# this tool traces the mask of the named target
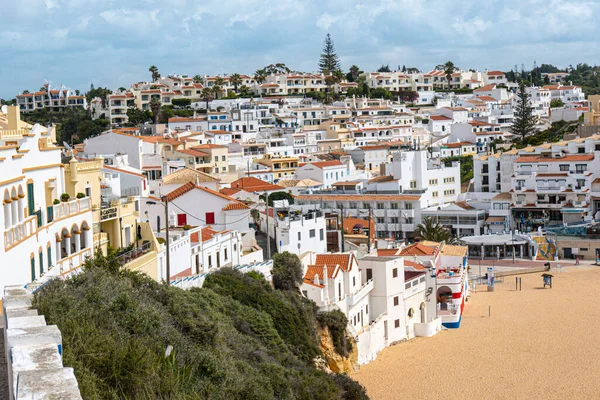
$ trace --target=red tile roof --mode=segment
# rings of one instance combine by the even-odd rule
[[[416,270],[425,270],[425,268],[422,264],[418,263],[405,259],[404,262],[404,266],[413,268]]]
[[[400,255],[405,256],[417,256],[434,255],[436,252],[436,248],[432,247],[426,246],[420,243],[416,243],[412,245],[405,248],[401,251]]]
[[[323,280],[324,274],[324,265],[309,265],[305,274],[304,279],[312,282],[314,281],[314,277],[318,274],[320,282]],[[327,277],[331,279],[336,277],[339,272],[340,268],[334,265],[331,266],[327,265]]]
[[[237,203],[231,203],[222,209],[224,211],[238,210],[242,210],[249,209],[249,208],[246,204],[239,202]]]
[[[525,163],[548,162],[558,162],[581,161],[589,161],[594,160],[594,154],[571,154],[560,158],[556,158],[544,157],[537,155],[524,155],[517,158],[516,161],[518,163]]]
[[[345,165],[338,160],[333,160],[329,161],[313,162],[305,164],[306,165],[312,165],[318,168],[322,169],[328,167],[332,167],[341,166]]]
[[[490,85],[486,85],[474,90],[473,92],[483,92],[490,91],[496,88],[496,85],[494,84],[488,84]]]
[[[270,183],[254,177],[243,177],[231,183],[231,188],[242,189],[247,192],[253,192],[276,191],[283,191],[287,190],[284,187]]]
[[[381,257],[394,256],[400,256],[400,249],[377,249],[377,256]],[[405,264],[406,266],[406,261]]]
[[[330,267],[339,265],[342,270],[346,272],[352,270],[353,261],[357,261],[353,253],[335,253],[333,254],[320,254],[316,256],[315,265],[321,266],[326,265]]]
[[[433,120],[434,121],[449,121],[453,119],[445,116],[439,115],[431,115],[429,119]]]

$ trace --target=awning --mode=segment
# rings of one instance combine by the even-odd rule
[[[493,224],[504,224],[505,222],[505,217],[501,216],[490,216],[486,219],[486,223]]]

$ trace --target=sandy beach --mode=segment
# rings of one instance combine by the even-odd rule
[[[598,294],[600,289],[600,267],[586,266],[553,273],[553,289],[542,289],[541,273],[522,275],[522,291],[515,291],[515,277],[506,277],[504,283],[497,283],[495,292],[487,292],[485,286],[479,286],[466,304],[461,329],[443,331],[430,338],[420,338],[385,349],[373,363],[364,366],[352,376],[366,386],[371,399],[583,399],[600,398],[600,307]],[[491,306],[491,317],[487,316]]]

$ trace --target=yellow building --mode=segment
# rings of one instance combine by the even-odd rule
[[[105,253],[108,244],[114,248],[123,248],[136,243],[136,234],[138,230],[139,213],[136,209],[136,196],[125,196],[117,198],[105,194],[111,190],[102,175],[103,161],[102,156],[92,160],[77,160],[73,157],[69,163],[63,165],[66,193],[73,199],[80,197],[89,197],[92,203],[94,248],[100,247]]]
[[[294,175],[296,170],[298,167],[298,157],[285,157],[268,154],[264,158],[256,161],[258,164],[263,165],[271,169],[274,179],[280,179],[284,177],[289,177]]]
[[[590,95],[588,97],[589,107],[590,111],[584,113],[584,124],[590,126],[595,126],[600,125],[600,95]]]

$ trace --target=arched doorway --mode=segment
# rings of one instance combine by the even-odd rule
[[[420,306],[419,308],[420,310],[420,321],[421,323],[425,323],[427,322],[426,313],[426,305],[423,301]]]
[[[449,287],[445,286],[441,286],[437,291],[437,300],[438,310],[448,310],[449,306],[452,302],[452,291]]]
[[[92,239],[90,239],[91,233],[90,227],[87,221],[83,221],[81,225],[80,244],[80,249],[84,249],[89,246],[91,245],[91,243]]]

